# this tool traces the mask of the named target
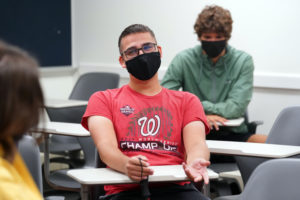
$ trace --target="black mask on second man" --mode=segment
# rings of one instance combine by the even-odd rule
[[[205,51],[209,58],[214,58],[218,56],[223,50],[226,46],[226,40],[222,40],[218,41],[201,41],[203,50]]]
[[[140,80],[148,80],[152,78],[155,75],[159,68],[161,63],[160,54],[159,52],[154,52],[150,53],[142,54],[130,60],[125,62],[127,71],[136,78]]]

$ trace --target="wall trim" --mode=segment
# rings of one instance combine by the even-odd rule
[[[300,75],[298,74],[278,73],[254,72],[254,86],[258,88],[270,88],[289,89],[293,89],[300,90]]]

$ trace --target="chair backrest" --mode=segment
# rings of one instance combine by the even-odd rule
[[[69,97],[69,99],[79,100],[83,100],[87,101],[94,92],[101,91],[108,89],[118,88],[120,78],[119,74],[114,73],[100,72],[94,72],[92,73],[87,73],[80,76],[78,80],[77,80]],[[85,110],[86,110],[86,106],[77,106],[79,107],[63,108],[46,108],[49,118],[52,121],[61,122],[80,123],[82,115],[83,115]]]
[[[119,74],[114,73],[102,72],[94,72],[90,73],[87,73],[80,76],[75,85],[71,93],[69,99],[84,100],[89,100],[90,97],[94,92],[101,91],[108,89],[113,89],[118,87],[120,78]],[[95,157],[96,159],[96,148],[94,143],[91,137],[78,137],[78,141],[83,150],[85,162],[84,167],[97,167]],[[80,121],[82,116],[84,112],[80,116]],[[74,122],[79,124],[80,122]]]
[[[266,143],[273,144],[278,144],[293,145],[300,146],[300,121],[299,123],[300,115],[300,106],[295,106],[293,107],[288,107],[284,109],[280,112],[273,125],[268,136]],[[238,167],[239,167],[244,184],[246,184],[251,174],[256,167],[261,163],[270,159],[262,158],[257,158],[241,156],[237,156],[235,157]]]
[[[84,113],[86,109],[86,106],[76,106],[76,107],[58,108],[46,108],[47,113],[49,117],[50,121],[60,122],[79,123],[81,122],[81,118]]]
[[[102,72],[95,72],[91,73],[87,73],[80,76],[75,85],[70,95],[69,99],[82,100],[88,100],[89,98],[94,92],[99,91],[104,91],[102,90],[117,88],[119,84],[119,80],[120,78],[119,74],[114,73]]]
[[[35,140],[32,136],[26,135],[24,135],[20,141],[18,143],[18,149],[25,163],[35,182],[41,193],[42,195],[43,193],[43,189],[42,174],[40,156],[40,151],[38,145],[37,145]]]
[[[300,159],[275,159],[263,163],[256,168],[250,178],[244,190],[241,195],[240,199],[245,200],[281,200],[286,199],[291,200],[295,200],[299,199],[300,195],[299,184],[300,186],[300,175],[299,171],[300,167]]]
[[[275,144],[292,145],[296,146],[300,146],[300,106],[295,106],[291,107],[288,107],[284,109],[280,112],[273,125],[269,133],[266,143]]]

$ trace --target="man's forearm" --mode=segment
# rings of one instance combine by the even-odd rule
[[[101,160],[108,166],[113,169],[123,173],[125,174],[126,173],[126,169],[125,166],[129,159],[129,157],[123,154],[119,149],[108,145],[100,144],[98,149]],[[103,147],[100,147],[101,146]],[[107,147],[104,147],[105,146]]]
[[[206,160],[209,161],[210,157],[210,153],[207,147],[206,142],[199,142],[199,144],[193,146],[190,150],[187,155],[186,161],[187,163],[188,164],[192,162],[197,159],[201,158]]]

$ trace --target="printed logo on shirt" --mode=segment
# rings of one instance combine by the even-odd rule
[[[141,137],[146,137],[150,136],[158,138],[163,138],[167,140],[169,140],[171,136],[173,126],[171,113],[166,109],[162,107],[151,107],[142,110],[134,115],[129,123],[128,132],[127,131],[127,136]]]
[[[125,107],[120,108],[120,112],[125,115],[128,116],[134,112],[134,108],[132,108],[128,105],[123,106]]]
[[[129,123],[127,135],[119,138],[119,146],[124,152],[141,151],[158,151],[162,154],[166,153],[168,155],[172,154],[177,156],[181,154],[178,151],[178,143],[173,140],[176,138],[172,138],[173,127],[173,117],[168,109],[161,107],[149,107],[137,112],[131,116]]]
[[[149,118],[145,116],[137,120],[138,124],[141,128],[140,127],[141,135],[144,136],[154,136],[158,133],[160,126],[160,119],[158,115],[154,115],[154,116]]]

